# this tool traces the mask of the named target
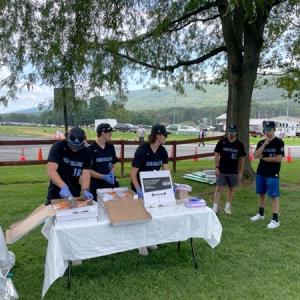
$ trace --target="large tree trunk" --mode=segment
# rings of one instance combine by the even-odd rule
[[[250,162],[248,158],[249,150],[249,123],[251,107],[251,102],[254,83],[255,82],[256,70],[250,69],[242,65],[240,67],[238,72],[232,70],[230,62],[229,65],[229,84],[228,95],[227,118],[227,124],[236,124],[238,128],[239,132],[239,140],[244,144],[247,155],[245,162],[244,175],[247,179],[252,180],[254,177],[254,172],[251,166]]]
[[[254,178],[254,172],[248,159],[249,149],[249,125],[251,105],[252,96],[254,84],[256,77],[259,62],[259,58],[263,41],[262,37],[264,28],[267,18],[266,12],[262,12],[256,16],[255,22],[246,18],[245,12],[242,7],[238,7],[232,12],[228,12],[228,0],[219,0],[219,11],[221,15],[222,28],[228,56],[228,93],[227,116],[227,124],[237,124],[239,132],[239,138],[245,146],[247,157],[245,162],[244,177],[251,180]]]

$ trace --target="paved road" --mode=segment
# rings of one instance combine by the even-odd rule
[[[37,159],[37,154],[40,146],[41,147],[43,154],[44,159],[48,159],[47,158],[51,145],[26,145],[22,146],[0,146],[0,161],[8,161],[19,160],[21,153],[23,148],[27,160],[33,160]],[[188,144],[184,145],[177,145],[177,156],[191,155],[195,153],[195,149],[198,144]],[[125,158],[132,158],[136,149],[137,145],[129,145],[125,147]],[[215,145],[213,144],[206,144],[205,147],[197,147],[198,154],[202,153],[213,152]],[[293,158],[300,158],[300,146],[288,146],[285,150],[291,149],[291,154]],[[171,150],[172,146],[166,146],[169,156],[171,156]],[[116,144],[116,150],[118,156],[120,152],[120,146]],[[0,140],[8,140],[8,137],[0,136]],[[31,139],[33,138],[27,137],[19,137],[19,139]],[[13,137],[12,140],[16,140],[16,137]]]
[[[48,155],[51,145],[26,145],[22,146],[0,146],[0,161],[18,160],[21,154],[23,148],[27,160],[33,160],[37,159],[37,154],[40,146],[41,147],[44,159],[46,159]],[[195,153],[195,148],[198,144],[191,144],[187,145],[177,145],[177,156],[191,155]],[[129,145],[125,147],[125,158],[132,158],[137,147],[136,145]],[[214,149],[214,145],[208,145],[204,147],[198,147],[197,150],[198,153],[203,153],[212,152]],[[170,156],[171,154],[171,150],[172,146],[165,146]],[[120,153],[120,145],[116,145],[116,150],[118,156]]]

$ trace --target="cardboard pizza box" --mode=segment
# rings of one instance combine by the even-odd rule
[[[137,223],[142,222],[151,221],[152,217],[150,213],[146,210],[142,201],[132,197],[128,197],[124,198],[121,198],[102,202],[106,210],[112,225],[117,226]]]
[[[7,244],[11,244],[15,242],[34,229],[45,221],[48,217],[53,216],[55,215],[55,211],[52,207],[51,205],[42,205],[37,208],[29,215],[25,218],[13,224],[12,224],[8,230],[6,230],[6,242]]]

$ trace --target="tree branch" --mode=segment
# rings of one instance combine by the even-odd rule
[[[182,66],[188,66],[201,63],[202,62],[222,52],[226,52],[226,48],[225,46],[221,46],[219,47],[214,49],[208,53],[202,56],[192,60],[182,61],[183,60],[178,60],[176,64],[163,66],[155,65],[141,61],[138,60],[126,54],[124,54],[110,50],[106,49],[106,51],[107,51],[114,54],[126,59],[132,62],[149,68],[158,70],[163,71],[167,71],[172,72],[176,69]]]
[[[172,33],[173,32],[178,31],[189,25],[194,22],[200,22],[204,23],[208,21],[213,20],[220,17],[220,14],[217,14],[213,16],[208,18],[204,19],[195,18],[190,20],[178,27],[174,27],[173,29],[168,30],[168,33]]]
[[[207,3],[197,9],[194,10],[180,17],[179,18],[169,22],[166,27],[162,32],[163,33],[171,32],[176,30],[176,28],[172,30],[172,27],[181,22],[188,19],[193,16],[205,11],[208,10],[213,7],[217,7],[217,3],[215,2],[210,2],[212,3]],[[156,30],[157,29],[154,29],[149,32],[145,33],[141,35],[125,41],[120,41],[119,44],[137,43],[142,41],[153,36]],[[219,17],[219,15],[218,15],[205,19],[203,19],[203,22]],[[194,21],[191,21],[181,27],[179,30],[184,27],[188,25]]]

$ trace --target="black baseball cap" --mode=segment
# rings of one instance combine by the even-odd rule
[[[82,129],[78,127],[74,127],[68,132],[67,137],[67,143],[71,150],[76,151],[83,149],[85,145],[85,137],[86,139],[85,133]]]
[[[263,121],[263,130],[265,131],[269,131],[276,128],[276,125],[274,121]]]
[[[233,133],[237,133],[238,131],[237,126],[233,124],[229,125],[228,124],[227,131],[228,132]]]
[[[107,133],[105,132],[110,132],[114,131],[114,130],[110,124],[106,123],[102,123],[98,125],[96,130],[97,134],[101,134],[102,132]]]
[[[160,124],[156,124],[152,126],[151,130],[151,134],[161,134],[165,136],[166,136],[171,133],[167,131],[165,126]]]

